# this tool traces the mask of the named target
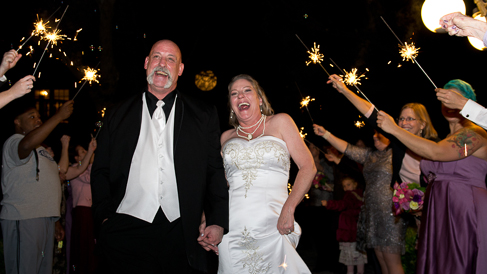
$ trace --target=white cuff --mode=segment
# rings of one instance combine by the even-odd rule
[[[7,81],[7,79],[5,75],[4,74],[1,78],[0,76],[0,81],[5,82]]]

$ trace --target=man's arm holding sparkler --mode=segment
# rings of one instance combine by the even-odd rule
[[[345,83],[343,82],[342,78],[337,75],[334,74],[329,77],[329,79],[326,84],[332,84],[332,85],[337,91],[345,96],[357,109],[360,112],[364,115],[369,112],[373,105],[369,102],[367,100],[363,99],[346,87]]]

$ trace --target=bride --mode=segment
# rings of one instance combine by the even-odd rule
[[[221,137],[222,151],[226,176],[229,186],[229,231],[218,246],[219,260],[219,273],[309,273],[311,272],[295,250],[301,234],[301,229],[294,219],[295,209],[309,189],[316,170],[312,156],[302,139],[292,118],[286,114],[274,114],[262,89],[250,75],[238,75],[233,78],[229,85],[230,124],[236,127],[223,133]],[[292,191],[288,196],[288,187],[290,156],[299,168]]]

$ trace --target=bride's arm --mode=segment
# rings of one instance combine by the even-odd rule
[[[313,179],[316,173],[316,167],[312,156],[309,150],[300,135],[297,127],[291,117],[286,114],[279,114],[274,118],[279,118],[279,130],[282,138],[285,142],[292,158],[299,170],[295,179],[292,191],[283,207],[278,221],[277,228],[281,234],[288,234],[294,230],[294,214],[296,206],[300,203],[304,196],[308,191],[311,185]]]

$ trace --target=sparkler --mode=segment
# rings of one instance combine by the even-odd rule
[[[299,87],[295,81],[296,88],[297,86],[298,91],[303,99],[302,100],[300,103],[301,105],[300,109],[301,108],[305,107],[310,118],[312,122],[313,123],[314,123],[313,119],[308,108],[309,103],[310,101],[314,101],[316,99],[312,98],[310,100],[310,96],[307,96],[305,99],[301,92],[299,88]]]
[[[359,76],[357,76],[357,68],[351,68],[353,69],[349,72],[348,72],[345,70],[344,69],[345,75],[339,75],[344,78],[344,83],[348,85],[360,85],[360,78],[365,77],[365,73],[364,73]]]
[[[300,137],[304,140],[305,140],[305,138],[307,134],[308,133],[303,133],[304,127],[301,127],[300,130],[299,135],[300,133]]]
[[[58,33],[59,33],[58,29],[59,25],[65,14],[69,6],[69,4],[64,11],[61,17],[58,21],[58,23],[55,30],[49,36],[50,38],[45,40],[48,40],[48,42],[44,50],[38,63],[37,64],[33,73],[34,76],[44,56],[47,49],[51,42],[51,41],[56,44],[57,44],[57,40],[61,40],[61,39],[56,39],[59,37]],[[48,37],[48,35],[45,36]]]
[[[91,69],[89,66],[88,69],[84,69],[85,73],[84,77],[80,80],[84,80],[83,84],[82,85],[72,99],[73,101],[82,89],[88,80],[89,81],[91,85],[92,81],[100,82],[96,79],[101,76],[96,74],[97,72],[96,68],[100,63],[100,61],[94,69]]]
[[[308,54],[310,54],[309,59],[310,57],[310,61],[306,61],[306,65],[309,65],[312,61],[314,64],[318,63],[322,69],[326,72],[329,77],[330,75],[320,62],[323,61],[323,57],[325,57],[319,51],[319,44],[317,48],[316,45],[316,41],[312,50],[311,52],[302,40],[301,40],[297,34],[295,34],[298,39],[303,45],[307,50]]]
[[[401,57],[403,57],[403,61],[405,60],[407,61],[412,60],[413,63],[415,63],[415,58],[417,57],[419,48],[414,47],[414,43],[411,43],[409,46],[406,41],[405,44],[400,50]]]
[[[410,59],[414,62],[412,63],[416,63],[428,79],[433,85],[435,88],[436,89],[437,87],[428,75],[417,61],[416,59],[417,53],[417,51],[414,55],[414,51],[412,51],[406,56],[409,56],[408,60]],[[400,43],[403,48],[405,48],[407,44],[405,46],[404,44],[398,37],[394,32],[391,27],[390,27],[382,16],[380,16],[380,17],[385,24],[396,38]],[[404,49],[401,49],[401,56],[405,57],[402,54],[402,50]],[[405,50],[406,52],[411,50]]]
[[[58,29],[50,33],[48,33],[46,32],[42,38],[42,39],[47,40],[54,45],[57,45],[57,41],[62,40],[67,36],[63,34],[59,34],[61,30]]]
[[[363,121],[356,121],[355,124],[356,127],[359,128],[363,127],[365,124]]]
[[[50,28],[47,24],[50,22],[48,21],[45,23],[43,23],[42,17],[40,20],[37,14],[37,21],[33,23],[35,27],[29,38],[28,38],[21,44],[17,50],[17,52],[21,49],[22,49],[25,44],[34,36],[38,36],[43,34],[48,30],[46,29]]]
[[[358,87],[356,83],[352,82],[353,86],[357,89],[368,102],[373,105],[377,112],[379,111],[375,106],[367,97]],[[331,62],[345,75],[344,71],[330,58]]]

